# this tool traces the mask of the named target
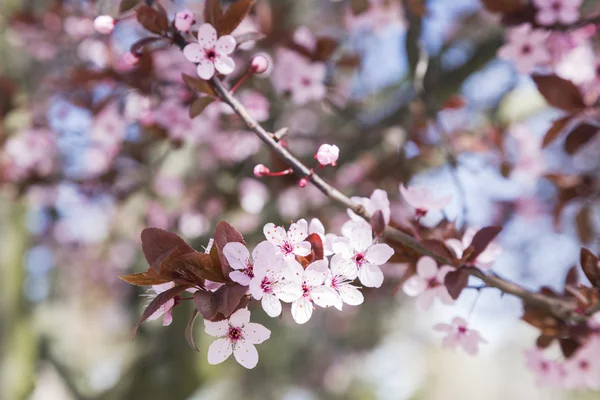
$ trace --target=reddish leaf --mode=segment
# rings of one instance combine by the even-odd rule
[[[216,95],[213,88],[207,81],[197,78],[188,75],[182,72],[182,79],[191,90],[209,95],[210,96],[215,97]]]
[[[377,210],[371,217],[370,220],[370,224],[374,234],[376,238],[377,238],[381,237],[385,229],[386,223],[385,225],[385,220],[383,214],[381,210]]]
[[[456,258],[455,254],[446,246],[444,242],[436,239],[427,239],[422,241],[422,245],[431,251],[438,256],[442,257],[448,260],[455,260]]]
[[[182,238],[175,234],[158,228],[145,228],[141,234],[142,248],[146,259],[149,265],[153,265],[156,260],[163,254],[173,250],[180,245],[186,254],[196,251],[188,245]]]
[[[215,297],[216,295],[219,300],[218,307],[218,311],[224,315],[225,317],[229,317],[232,313],[238,309],[243,297],[248,291],[248,287],[240,285],[236,283],[230,283],[220,287],[215,293]]]
[[[136,11],[137,20],[144,28],[153,33],[157,34],[162,35],[166,33],[168,29],[169,23],[168,19],[158,11],[147,5],[141,5]]]
[[[471,253],[462,261],[466,262],[470,262],[476,260],[477,258],[495,238],[501,231],[503,227],[495,226],[491,226],[489,227],[485,227],[478,231],[473,238],[471,243],[465,252],[466,253]],[[472,252],[468,251],[472,248]]]
[[[135,338],[138,329],[140,325],[156,312],[163,305],[168,301],[174,298],[189,287],[188,285],[179,285],[157,295],[150,303],[146,308],[143,313],[139,320],[136,324],[133,331],[133,338]]]
[[[449,293],[453,299],[457,299],[460,295],[463,289],[468,285],[469,272],[465,267],[450,272],[446,275],[444,283],[447,288]]]
[[[204,4],[204,21],[210,24],[218,31],[219,31],[221,21],[223,17],[222,9],[220,4],[220,0],[206,0]]]
[[[565,151],[569,154],[573,154],[577,151],[584,145],[593,139],[598,132],[600,128],[596,126],[584,123],[580,125],[571,131],[567,137],[565,143]]]
[[[541,349],[545,349],[546,348],[552,343],[555,338],[551,336],[546,336],[542,334],[537,338],[536,342],[536,346]]]
[[[143,51],[146,46],[153,44],[157,42],[164,41],[165,39],[161,37],[148,37],[141,39],[136,42],[131,46],[130,51],[133,54],[139,56]]]
[[[583,109],[586,107],[581,94],[577,86],[570,81],[559,77],[555,75],[533,75],[532,77],[541,93],[550,105],[566,111],[578,111]]]
[[[313,56],[313,60],[318,61],[325,61],[329,60],[338,46],[338,44],[336,40],[332,38],[326,37],[321,37],[317,39],[315,51]]]
[[[578,272],[577,267],[573,266],[569,270],[566,276],[565,281],[565,286],[576,286],[578,283]]]
[[[206,320],[213,320],[217,314],[218,304],[218,298],[211,292],[199,290],[194,293],[194,301],[196,308],[202,315]]]
[[[577,214],[575,220],[578,234],[579,238],[582,243],[587,243],[594,239],[594,228],[591,221],[590,209],[588,206],[584,206]]]
[[[320,236],[316,232],[308,236],[305,240],[311,244],[311,253],[309,262],[313,262],[317,260],[322,260],[324,257],[324,250],[322,240]]]
[[[239,0],[228,7],[223,16],[218,30],[219,35],[229,35],[235,30],[248,14],[256,2],[256,0]]]
[[[577,350],[580,346],[580,344],[575,340],[571,338],[560,338],[559,341],[560,347],[562,352],[565,357],[566,358],[570,358]]]
[[[225,283],[226,280],[220,267],[220,265],[214,265],[211,258],[210,254],[199,252],[194,252],[181,256],[179,259],[187,271],[194,275],[214,282]]]
[[[231,269],[227,260],[223,254],[223,249],[226,244],[230,242],[238,242],[246,245],[241,234],[234,228],[230,224],[225,221],[220,221],[217,225],[215,230],[214,237],[214,242],[213,246],[216,246],[219,258],[221,262],[222,267],[224,276],[229,276]]]
[[[584,273],[595,288],[600,288],[600,265],[598,257],[586,248],[582,248],[580,255],[580,262]]]
[[[188,344],[191,348],[197,351],[199,351],[198,347],[196,346],[193,334],[193,330],[195,322],[196,319],[199,313],[197,309],[194,309],[192,315],[191,315],[185,330],[185,337]]]
[[[569,115],[554,121],[552,125],[545,135],[542,142],[542,147],[545,148],[551,143],[559,137],[573,117],[572,115]]]
[[[138,286],[145,286],[158,285],[170,282],[170,279],[162,278],[155,273],[157,275],[152,275],[146,272],[136,273],[125,275],[118,276],[118,278],[130,284]],[[151,270],[149,271],[155,272]]]
[[[215,99],[212,97],[204,96],[206,97],[201,97],[195,100],[191,105],[189,111],[189,115],[192,119],[201,114],[208,105],[212,103]]]
[[[503,13],[509,13],[518,11],[523,8],[525,3],[521,0],[481,0],[482,5],[490,12]]]

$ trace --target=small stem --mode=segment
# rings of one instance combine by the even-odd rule
[[[233,96],[237,90],[251,75],[250,71],[247,71],[233,87],[230,91],[230,92]]]

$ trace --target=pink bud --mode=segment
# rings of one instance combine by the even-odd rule
[[[251,59],[250,70],[252,73],[257,74],[262,74],[266,72],[269,68],[270,64],[269,60],[265,55],[259,54],[258,54]]]
[[[123,55],[123,61],[126,65],[131,66],[132,66],[136,65],[139,61],[139,57],[134,54],[130,52],[128,52]]]
[[[175,16],[174,25],[176,29],[182,32],[189,32],[192,26],[195,22],[195,14],[189,10],[184,10],[176,13]]]
[[[337,161],[339,157],[339,148],[335,145],[324,144],[320,146],[318,151],[315,155],[315,157],[321,165],[325,166],[330,164],[335,167]]]
[[[308,179],[306,178],[301,178],[298,183],[299,186],[303,188],[307,186],[308,182]]]
[[[262,164],[259,164],[254,167],[254,174],[256,177],[260,177],[270,174],[270,170],[266,166]]]
[[[98,33],[107,35],[111,34],[114,29],[115,25],[115,20],[111,16],[107,15],[102,15],[97,17],[94,21],[94,28]]]

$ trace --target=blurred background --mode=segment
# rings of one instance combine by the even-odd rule
[[[273,331],[270,340],[259,346],[260,363],[248,371],[232,361],[209,367],[205,352],[212,340],[199,322],[195,333],[200,352],[189,349],[183,335],[192,304],[176,307],[172,326],[163,327],[159,321],[144,323],[134,342],[130,334],[146,301],[144,290],[122,283],[116,276],[147,269],[138,238],[142,229],[150,225],[177,232],[198,250],[207,244],[218,220],[225,219],[243,233],[249,245],[261,242],[264,223],[288,224],[290,220],[320,218],[328,232],[337,233],[347,214],[312,187],[301,188],[293,178],[255,178],[251,171],[256,164],[285,168],[228,109],[213,103],[192,121],[187,114],[191,98],[181,79],[182,71],[194,76],[194,68],[177,49],[158,46],[132,63],[127,60],[130,45],[149,35],[132,17],[123,17],[110,37],[93,32],[93,20],[99,14],[119,15],[120,1],[0,0],[0,400],[134,399],[344,399],[583,400],[600,398],[600,393],[567,391],[537,386],[534,374],[525,367],[524,351],[533,348],[538,332],[521,321],[521,303],[492,289],[465,291],[455,306],[438,305],[424,313],[398,287],[407,265],[387,264],[384,287],[365,291],[365,304],[342,310],[318,310],[306,325],[296,326],[285,307],[282,318],[272,319],[257,311],[253,317]],[[238,92],[241,99],[271,132],[289,126],[288,148],[312,166],[314,153],[321,143],[335,143],[342,149],[338,167],[321,170],[323,176],[348,195],[368,197],[376,187],[388,191],[394,217],[403,218],[407,209],[398,192],[398,184],[419,182],[454,198],[443,213],[430,213],[423,223],[432,227],[445,217],[463,226],[503,225],[498,242],[503,249],[494,266],[495,272],[532,290],[544,285],[560,289],[567,270],[577,262],[581,245],[599,250],[600,211],[598,193],[591,190],[600,177],[600,134],[573,155],[563,151],[564,137],[542,150],[541,139],[560,112],[548,107],[528,75],[520,75],[512,64],[496,57],[506,33],[499,16],[483,9],[479,0],[301,0],[261,0],[237,32],[263,32],[265,40],[245,44],[235,55],[238,69],[228,80],[236,83],[252,55],[265,51],[275,60],[271,76],[251,78]],[[287,42],[311,47],[319,36],[331,38],[337,50],[326,61],[326,95],[308,100],[286,95],[277,63]],[[553,60],[554,71],[561,77],[592,86],[599,80],[594,33],[570,38],[573,44]],[[477,357],[441,348],[441,335],[431,329],[435,323],[445,322],[462,315],[488,342]],[[161,1],[170,16],[186,7],[201,17],[202,1]],[[588,0],[581,14],[600,12],[598,1]]]

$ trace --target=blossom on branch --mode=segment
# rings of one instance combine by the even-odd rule
[[[234,281],[244,286],[248,286],[252,278],[254,278],[254,265],[264,266],[268,267],[274,265],[283,264],[283,257],[277,254],[275,246],[269,242],[265,241],[256,246],[252,253],[252,262],[250,259],[250,253],[244,244],[237,242],[230,242],[225,245],[223,249],[223,254],[234,271],[230,272],[229,277]]]
[[[441,210],[449,204],[452,199],[452,195],[447,195],[440,198],[435,198],[433,194],[429,189],[422,187],[417,187],[413,186],[406,188],[402,183],[400,186],[400,192],[407,203],[411,206],[416,209],[416,213],[417,217],[423,217],[430,211],[437,211]]]
[[[357,286],[351,285],[355,278],[352,266],[346,262],[341,254],[335,254],[330,261],[330,275],[328,282],[331,287],[336,290],[338,296],[334,305],[337,309],[342,310],[343,303],[354,306],[362,304],[364,300],[363,294],[359,291]]]
[[[491,242],[486,247],[484,251],[479,254],[473,264],[485,270],[491,269],[496,259],[502,251],[502,249],[496,242]],[[458,259],[461,259],[465,250],[469,247],[478,230],[473,228],[468,228],[465,232],[461,240],[452,238],[445,241],[445,243],[455,254]]]
[[[581,7],[583,0],[533,0],[534,5],[538,8],[536,15],[536,22],[542,25],[552,25],[557,23],[568,24],[573,24],[579,19],[579,8]]]
[[[468,329],[468,323],[463,317],[453,317],[451,324],[445,324],[441,323],[434,326],[434,330],[448,334],[443,340],[443,347],[454,349],[458,347],[462,347],[464,351],[471,355],[477,355],[479,351],[479,345],[487,342],[480,334],[477,330]]]
[[[212,322],[205,319],[204,321],[206,333],[217,338],[210,346],[208,350],[208,362],[213,365],[218,364],[224,361],[233,353],[237,362],[244,367],[250,369],[254,368],[258,362],[258,353],[254,345],[262,343],[270,337],[271,332],[262,325],[250,322],[250,311],[247,309],[239,309],[231,315],[228,319],[216,322]]]
[[[311,243],[305,240],[308,235],[308,225],[305,219],[299,219],[296,223],[292,223],[287,233],[283,227],[276,227],[273,223],[269,223],[264,226],[263,232],[267,240],[277,246],[279,253],[283,255],[286,259],[294,259],[295,255],[304,257],[309,255],[311,251]]]
[[[419,296],[417,300],[418,305],[423,309],[429,309],[433,304],[436,297],[444,304],[449,305],[455,303],[450,295],[447,288],[444,284],[444,280],[446,275],[454,269],[446,265],[438,268],[437,264],[434,259],[428,256],[420,257],[417,263],[417,274],[408,279],[403,286],[403,291],[408,295],[412,297]]]
[[[339,157],[339,147],[335,145],[324,144],[319,147],[315,157],[322,166],[330,165],[335,166],[337,161]]]
[[[163,326],[168,326],[172,323],[173,319],[172,312],[172,308],[178,304],[176,298],[172,298],[160,306],[161,307],[148,318],[149,321],[156,320],[163,316]],[[161,293],[162,293],[174,287],[175,285],[172,281],[167,283],[158,285],[153,285],[151,290],[155,293],[148,296],[151,300]]]
[[[101,15],[95,18],[93,25],[97,33],[107,35],[111,34],[115,26],[115,22],[114,18],[108,15]]]
[[[190,31],[191,27],[195,22],[196,17],[194,13],[189,10],[183,10],[176,13],[175,16],[174,25],[176,29],[182,32],[188,33]]]
[[[212,25],[205,23],[199,27],[198,34],[198,43],[192,43],[187,45],[183,50],[184,56],[191,62],[198,63],[197,72],[200,78],[207,80],[211,79],[215,73],[215,69],[219,73],[226,75],[231,74],[234,70],[235,64],[232,58],[227,56],[233,52],[236,46],[236,42],[232,35],[221,36],[217,41],[217,33],[215,29]]]
[[[379,189],[375,189],[369,198],[355,196],[351,198],[352,201],[363,206],[366,212],[371,215],[377,211],[381,211],[386,225],[389,224],[391,216],[390,202],[387,193],[383,190]],[[369,225],[363,218],[357,215],[350,209],[347,210],[349,216],[353,221],[357,221],[365,223]]]
[[[519,72],[523,74],[529,74],[536,66],[545,65],[551,61],[551,55],[545,43],[549,36],[549,32],[539,29],[533,29],[530,24],[522,24],[514,28],[509,29],[507,33],[508,43],[499,49],[498,56],[513,63]]]
[[[287,264],[282,263],[280,259],[271,258],[268,264],[264,263],[254,265],[253,270],[254,277],[250,280],[250,292],[255,299],[260,301],[265,312],[271,317],[275,317],[281,314],[282,308],[280,301],[288,302],[292,302],[298,299],[302,294],[302,288],[293,275],[293,272]],[[289,262],[296,262],[294,259]]]

